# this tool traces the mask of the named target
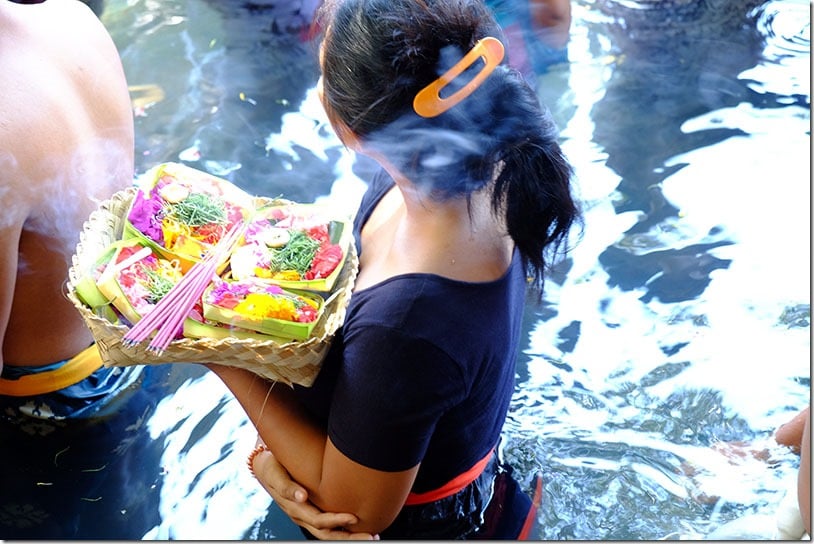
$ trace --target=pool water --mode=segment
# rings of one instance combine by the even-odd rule
[[[541,539],[701,539],[742,520],[754,520],[744,538],[771,538],[776,507],[795,481],[799,457],[771,443],[774,430],[810,402],[810,11],[804,1],[574,0],[568,49],[532,63],[531,81],[561,127],[562,146],[574,166],[586,224],[568,257],[550,274],[543,302],[528,304],[516,390],[504,432],[504,452],[524,485],[539,471],[544,475],[544,500],[531,536]],[[314,2],[275,3],[214,0],[107,0],[102,17],[119,48],[135,102],[138,173],[165,161],[179,161],[229,179],[252,193],[307,202],[323,199],[353,211],[372,165],[344,149],[330,130],[315,93],[318,69],[305,24]],[[155,366],[154,401],[127,428],[127,445],[99,462],[47,481],[61,485],[66,508],[44,515],[34,500],[5,500],[0,512],[0,531],[16,523],[56,524],[64,537],[124,539],[303,539],[297,527],[282,514],[245,468],[245,457],[254,445],[255,431],[221,383],[196,365]],[[770,461],[721,455],[715,445],[741,440],[769,453]],[[517,3],[499,2],[502,17],[511,18]],[[522,56],[524,44],[514,43],[509,55]],[[55,444],[49,458],[59,473]]]

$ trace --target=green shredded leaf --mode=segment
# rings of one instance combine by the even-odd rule
[[[177,203],[167,204],[165,211],[168,215],[172,217],[181,223],[190,227],[197,227],[209,224],[225,224],[227,221],[227,211],[225,202],[220,197],[203,193],[191,193],[187,198]]]
[[[302,276],[309,270],[315,255],[320,246],[320,242],[311,238],[303,230],[290,230],[290,241],[280,248],[272,249],[270,262],[271,267],[274,271],[295,270]]]
[[[159,274],[145,265],[144,269],[148,280],[146,287],[149,293],[147,300],[149,303],[154,304],[161,300],[173,287],[174,283],[166,277]]]

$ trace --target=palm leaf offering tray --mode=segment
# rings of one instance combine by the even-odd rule
[[[100,205],[85,222],[69,274],[68,295],[91,330],[107,367],[146,364],[211,362],[248,369],[266,378],[291,384],[312,385],[335,332],[342,325],[359,265],[349,217],[340,217],[324,206],[251,196],[227,181],[177,163],[165,163],[155,168],[142,186],[122,190]]]

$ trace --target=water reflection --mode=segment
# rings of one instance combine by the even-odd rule
[[[151,439],[165,444],[161,458],[163,474],[157,508],[161,520],[142,536],[146,539],[172,540],[177,539],[212,540],[227,539],[238,540],[251,535],[271,504],[270,496],[261,489],[245,467],[246,452],[254,448],[256,433],[240,407],[220,381],[209,374],[185,381],[172,395],[161,400],[147,426]]]
[[[752,538],[771,538],[775,506],[794,482],[796,458],[773,447],[774,468],[755,458],[735,464],[710,448],[727,440],[751,440],[770,448],[773,428],[809,402],[809,194],[809,93],[794,83],[807,76],[808,54],[781,54],[765,27],[770,19],[789,25],[783,33],[807,44],[809,24],[798,3],[606,2],[578,3],[567,69],[546,74],[537,81],[544,99],[568,85],[569,105],[548,100],[562,116],[564,147],[576,165],[587,212],[585,235],[569,261],[564,280],[550,284],[546,303],[538,310],[524,361],[528,378],[520,384],[507,429],[509,454],[526,472],[542,466],[548,478],[539,535],[545,538],[608,539],[700,538],[731,520],[753,516]]]
[[[722,441],[750,439],[767,448],[772,430],[809,401],[810,373],[809,10],[801,0],[713,2],[574,0],[568,61],[548,64],[537,75],[535,86],[562,128],[563,148],[575,165],[586,210],[585,234],[571,256],[550,275],[544,302],[530,303],[524,316],[525,343],[517,366],[518,384],[505,430],[504,450],[522,482],[541,469],[545,482],[545,498],[533,536],[548,539],[617,539],[702,538],[726,522],[751,515],[770,517],[795,476],[796,458],[784,450],[771,449],[772,465],[750,457],[735,463],[711,448]],[[306,201],[325,199],[352,210],[370,165],[348,154],[331,132],[314,92],[318,67],[299,23],[310,2],[293,2],[275,10],[269,2],[108,0],[103,18],[120,49],[130,84],[138,87],[137,166],[140,173],[159,163],[176,159],[223,176],[254,193]],[[141,501],[125,509],[139,518],[104,512],[118,533],[104,538],[264,538],[300,539],[300,535],[245,470],[244,459],[254,442],[254,432],[220,382],[196,367],[177,367],[178,378],[163,389],[163,399],[143,417],[138,440],[148,454],[115,462],[126,481],[101,481],[105,497],[120,495],[122,486],[142,492]],[[90,503],[74,495],[59,524],[80,526],[77,538],[98,536],[86,524],[98,520],[104,502]]]
[[[16,416],[12,400],[6,399],[0,423],[0,457],[3,461],[0,471],[0,537],[7,539],[139,539],[161,519],[156,508],[165,472],[160,459],[163,453],[163,435],[154,441],[147,429],[154,414],[156,400],[169,394],[195,372],[193,368],[159,365],[142,369],[134,367],[128,373],[128,385],[106,398],[104,408],[92,418],[41,420]]]
[[[757,76],[749,84],[757,93],[772,92],[777,94],[779,102],[787,104],[796,103],[804,106],[810,102],[810,10],[810,3],[802,0],[784,0],[782,1],[768,1],[755,8],[752,14],[756,21],[756,27],[764,39],[763,59],[761,63],[742,77]]]
[[[619,59],[605,87],[605,95],[593,106],[594,140],[608,153],[606,164],[620,176],[615,203],[616,212],[639,211],[638,220],[619,241],[600,255],[600,261],[611,276],[609,284],[629,289],[648,284],[646,300],[655,295],[665,302],[677,302],[699,297],[708,283],[710,272],[728,266],[728,261],[714,257],[714,248],[732,243],[722,228],[712,228],[705,236],[709,242],[676,247],[674,239],[666,252],[629,250],[641,246],[643,239],[659,240],[663,231],[673,229],[681,211],[663,195],[662,183],[688,165],[669,159],[695,149],[705,148],[745,133],[737,127],[714,126],[690,132],[683,130],[683,123],[706,112],[750,100],[750,90],[736,78],[740,72],[755,65],[759,59],[761,38],[749,16],[750,9],[759,3],[646,2],[622,4],[607,0],[599,3],[599,10],[614,15],[607,27]],[[707,176],[708,183],[714,183],[714,179]]]

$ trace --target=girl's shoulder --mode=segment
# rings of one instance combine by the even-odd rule
[[[468,325],[502,314],[511,314],[524,304],[525,285],[522,272],[518,273],[522,266],[517,256],[506,274],[497,280],[485,282],[466,282],[426,273],[408,273],[395,276],[353,293],[348,311],[350,321],[360,319],[368,324],[372,322],[398,328],[410,328],[422,323],[433,322],[448,322]]]

